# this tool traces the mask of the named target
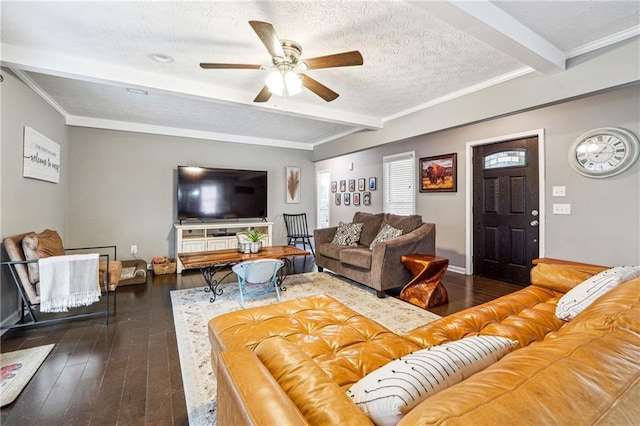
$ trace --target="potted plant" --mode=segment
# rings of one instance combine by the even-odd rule
[[[257,253],[261,248],[261,241],[269,235],[257,229],[251,229],[253,230],[244,231],[240,233],[245,236],[251,243],[251,247],[250,249],[251,253]]]

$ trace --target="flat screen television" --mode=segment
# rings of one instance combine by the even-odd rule
[[[228,169],[199,167],[178,166],[177,203],[178,220],[198,219],[203,220],[224,220],[265,218],[267,214],[267,172],[263,171]]]

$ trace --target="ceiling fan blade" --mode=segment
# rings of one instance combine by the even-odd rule
[[[274,57],[279,57],[283,58],[285,56],[279,39],[272,24],[266,22],[258,21],[249,21],[249,23],[263,43],[273,58]]]
[[[326,102],[330,102],[336,99],[340,95],[333,91],[324,85],[304,74],[299,74],[302,78],[302,83],[304,87],[305,87],[326,101]]]
[[[239,64],[217,63],[200,63],[200,67],[204,69],[261,69],[261,65],[249,64]]]
[[[254,100],[254,102],[267,102],[270,98],[272,94],[271,93],[266,85],[265,85],[259,93]]]
[[[303,60],[307,65],[307,69],[316,69],[338,67],[350,66],[363,65],[363,58],[359,51],[351,51],[342,53],[313,58]]]

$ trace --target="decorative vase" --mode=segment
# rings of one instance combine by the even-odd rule
[[[261,247],[261,242],[252,242],[250,248],[251,253],[257,253],[260,251]]]

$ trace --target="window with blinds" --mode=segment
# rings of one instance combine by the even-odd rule
[[[401,215],[408,215],[415,214],[415,193],[414,186],[416,181],[415,172],[415,152],[407,152],[383,157],[383,204],[384,212]]]

